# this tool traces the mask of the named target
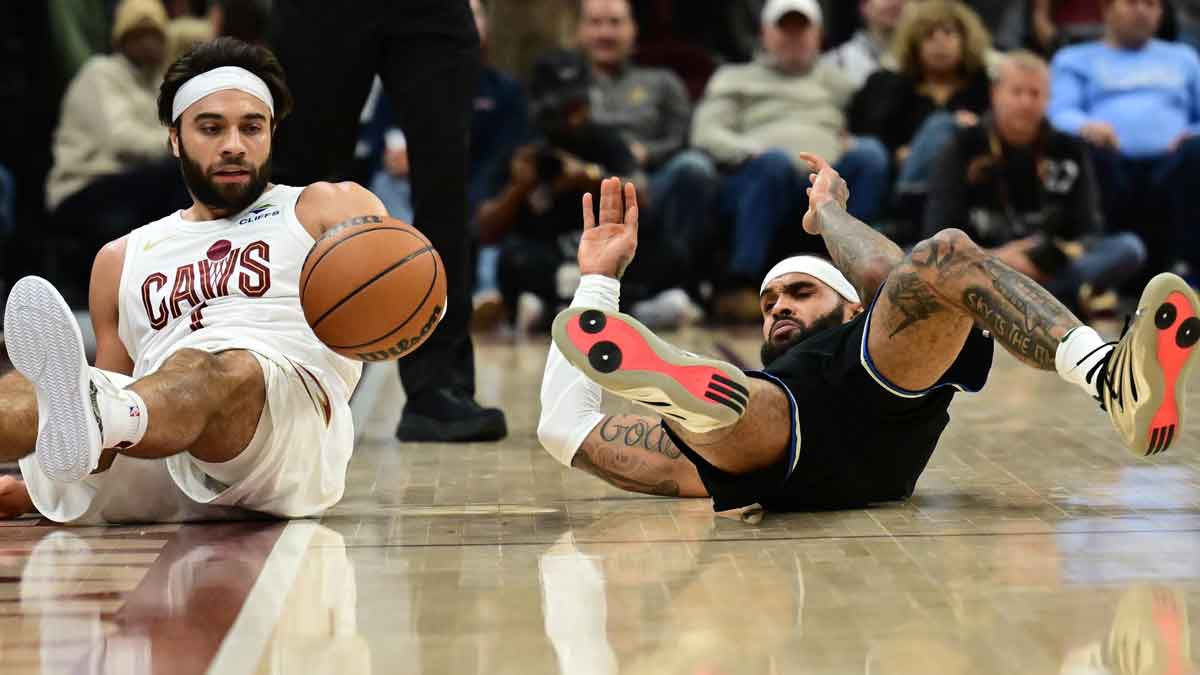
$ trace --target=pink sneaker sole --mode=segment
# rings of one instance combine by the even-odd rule
[[[739,369],[727,363],[690,354],[664,342],[638,321],[624,314],[583,308],[573,308],[559,314],[553,325],[553,340],[564,356],[587,377],[605,389],[623,398],[649,406],[657,413],[678,422],[687,429],[700,433],[735,424],[745,412],[749,396],[749,380]]]

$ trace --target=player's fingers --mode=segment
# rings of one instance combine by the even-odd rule
[[[625,202],[625,223],[633,228],[635,234],[638,228],[638,216],[639,212],[637,200],[637,192],[636,187],[631,181],[624,184]]]
[[[620,180],[613,178],[602,181],[600,204],[600,223],[605,224],[621,222],[622,210],[620,200]]]
[[[798,156],[811,166],[814,170],[814,172],[819,173],[825,169],[831,167],[827,161],[821,156],[811,153],[801,152]]]
[[[590,192],[584,194],[582,198],[582,205],[583,227],[585,231],[596,227],[595,216],[593,208],[593,202],[592,195]]]

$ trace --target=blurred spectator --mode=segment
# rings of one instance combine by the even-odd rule
[[[826,53],[822,58],[822,62],[837,68],[858,88],[862,87],[870,76],[883,67],[905,5],[905,0],[860,0],[859,4],[863,25],[849,41]]]
[[[1102,7],[1103,0],[1029,0],[1031,15],[1031,35],[1034,47],[1043,54],[1051,55],[1062,45],[1097,39],[1101,37],[1104,31]]]
[[[187,53],[198,44],[211,39],[216,36],[213,25],[209,20],[190,16],[181,16],[169,21],[166,31],[167,41],[165,64],[171,64]]]
[[[637,30],[628,0],[583,0],[578,42],[592,65],[592,119],[619,131],[640,167],[649,173],[649,199],[641,211],[643,241],[653,241],[661,255],[657,264],[673,267],[680,286],[690,287],[697,283],[695,251],[704,234],[719,180],[715,165],[703,152],[685,149],[692,110],[682,82],[672,71],[634,67],[630,62]]]
[[[61,81],[65,83],[72,80],[86,61],[95,54],[106,52],[109,45],[109,12],[105,0],[47,0],[46,5],[49,18],[50,36],[57,59]]]
[[[634,57],[636,63],[642,67],[667,69],[682,79],[690,101],[698,100],[717,66],[716,49],[710,46],[715,30],[725,26],[717,26],[715,11],[725,11],[730,7],[725,3],[714,5],[718,0],[631,0],[633,16],[637,29],[637,44]]]
[[[881,70],[872,75],[851,102],[848,110],[849,128],[854,134],[875,136],[885,144],[898,168],[897,189],[902,193],[922,193],[937,155],[959,127],[974,125],[989,106],[989,80],[985,60],[991,40],[978,17],[968,6],[950,0],[927,0],[910,6],[898,27],[892,50],[898,70]]]
[[[524,292],[536,297],[532,310],[522,311],[521,328],[546,328],[557,304],[570,298],[574,291],[572,265],[580,231],[580,206],[583,193],[596,191],[602,178],[616,175],[644,184],[636,160],[619,134],[592,121],[589,100],[590,70],[582,55],[572,51],[552,50],[535,62],[530,94],[540,140],[516,149],[509,162],[509,171],[499,195],[483,203],[478,214],[482,242],[502,241],[499,269],[499,284],[507,305],[522,310],[517,304]]]
[[[1183,274],[1196,273],[1200,247],[1197,226],[1200,204],[1200,139],[1194,136],[1200,128],[1200,59],[1190,46],[1153,39],[1162,19],[1163,7],[1158,0],[1107,0],[1105,4],[1105,40],[1063,48],[1052,63],[1051,121],[1059,130],[1083,137],[1090,144],[1106,212],[1116,225],[1137,230],[1150,247],[1152,269],[1175,265]],[[1170,230],[1165,233],[1152,225],[1155,207],[1165,207]]]
[[[887,188],[888,154],[877,140],[847,136],[842,109],[853,91],[853,85],[833,67],[818,63],[822,15],[816,0],[770,0],[760,20],[765,52],[751,64],[724,66],[716,73],[695,113],[692,141],[729,170],[718,195],[718,214],[733,221],[732,257],[715,307],[719,317],[739,321],[760,317],[757,290],[772,241],[781,227],[796,225],[806,202],[804,185],[808,167],[798,157],[798,152],[813,152],[828,158],[848,181],[851,191],[849,211],[867,222],[877,214]]]
[[[1127,232],[1104,237],[1097,186],[1086,146],[1078,139],[1054,130],[1044,118],[1051,88],[1047,64],[1030,52],[1016,52],[1007,57],[1000,67],[992,92],[992,112],[978,125],[960,130],[941,156],[932,176],[924,221],[925,237],[945,228],[960,227],[1013,268],[1040,282],[1072,309],[1088,311],[1088,301],[1103,291],[1117,289],[1139,270],[1147,254],[1139,237]]]
[[[117,9],[112,35],[116,53],[91,57],[67,89],[53,144],[54,164],[46,185],[47,204],[57,229],[84,237],[94,250],[102,244],[188,203],[176,161],[168,152],[166,134],[157,119],[156,99],[164,67],[167,17],[160,0],[123,0]]]
[[[1025,0],[1029,3],[1028,12],[1029,46],[1048,58],[1063,46],[1087,41],[1100,40],[1105,34],[1104,8],[1112,0]],[[1156,33],[1160,39],[1173,40],[1179,36],[1179,28],[1176,24],[1176,14],[1169,2],[1161,0],[1165,12]],[[1193,0],[1180,0],[1184,6],[1188,5]]]

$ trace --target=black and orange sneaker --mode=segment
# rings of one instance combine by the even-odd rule
[[[1200,300],[1184,279],[1170,272],[1154,276],[1144,289],[1135,314],[1116,346],[1097,364],[1098,390],[1101,406],[1107,411],[1114,426],[1132,452],[1139,456],[1155,455],[1168,449],[1182,436],[1185,420],[1186,386],[1197,352],[1195,346],[1200,337]]]
[[[745,414],[749,395],[749,380],[741,370],[730,364],[683,351],[663,341],[635,319],[625,314],[582,308],[571,308],[560,313],[555,319],[552,330],[553,340],[566,359],[590,379],[617,396],[649,406],[657,413],[697,434],[733,425]]]

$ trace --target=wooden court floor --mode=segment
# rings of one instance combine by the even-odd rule
[[[1099,408],[1052,375],[1032,373],[1001,353],[985,392],[956,400],[949,428],[911,502],[837,513],[767,515],[758,525],[712,512],[707,500],[677,500],[627,495],[585,474],[564,469],[539,448],[534,433],[545,342],[485,342],[477,345],[480,401],[507,409],[511,434],[504,443],[465,446],[401,445],[391,438],[403,396],[391,369],[369,371],[357,404],[361,435],[344,501],[318,521],[57,528],[32,518],[0,525],[0,673],[296,673],[729,674],[1197,674],[1191,611],[1200,612],[1200,434],[1196,427],[1164,458],[1135,460],[1118,444]],[[695,330],[675,337],[691,351],[731,351],[749,363],[758,351],[753,337]]]

